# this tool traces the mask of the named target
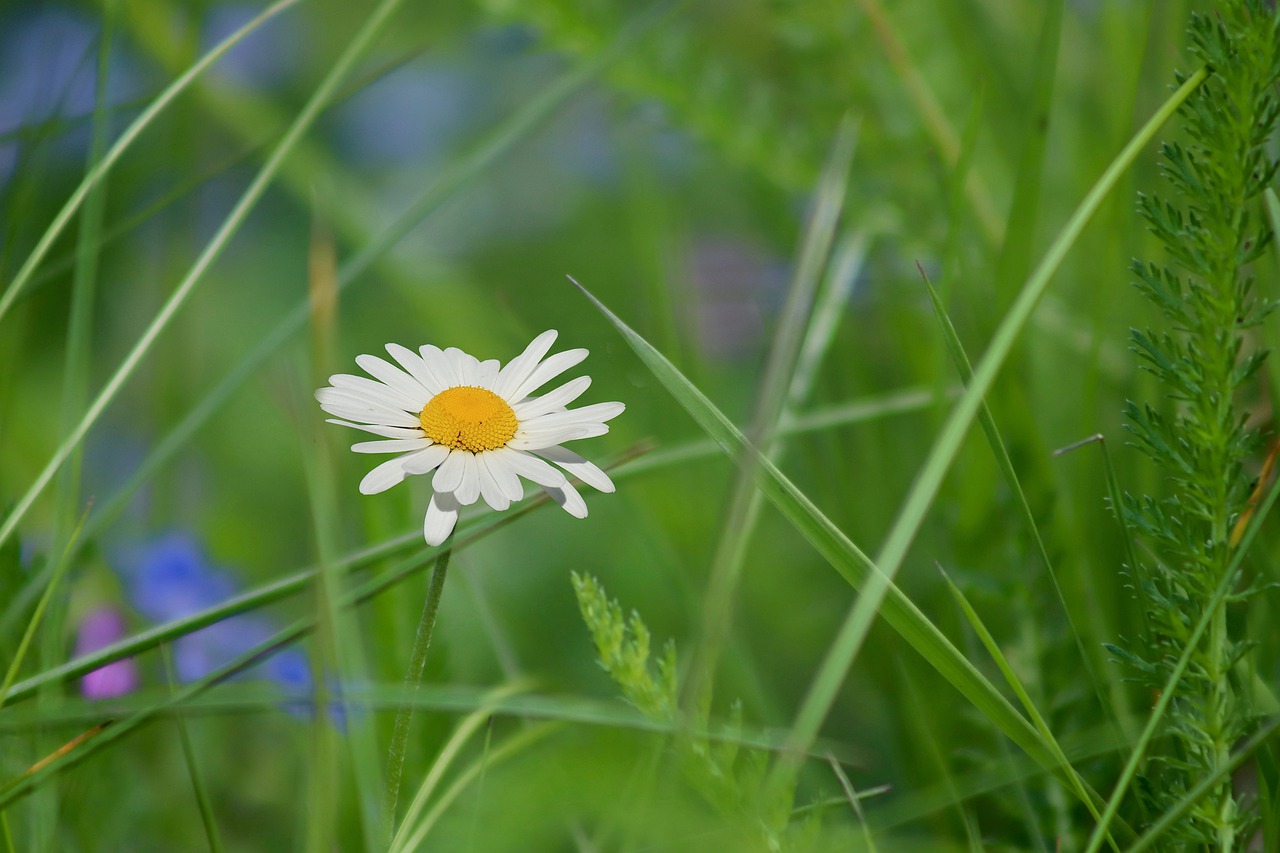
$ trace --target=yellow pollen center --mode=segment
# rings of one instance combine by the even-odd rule
[[[501,397],[487,389],[470,386],[459,386],[449,388],[434,396],[420,412],[419,420],[427,437],[437,443],[456,450],[465,450],[475,453],[502,447],[515,436],[519,424],[514,411]]]

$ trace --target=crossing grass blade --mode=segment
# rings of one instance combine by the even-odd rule
[[[148,353],[161,333],[188,300],[205,273],[236,234],[292,150],[319,115],[357,60],[366,50],[402,0],[383,0],[369,16],[295,119],[264,165],[186,274],[85,413],[60,444],[52,457],[0,526],[0,545],[5,542],[69,456],[78,446]]]
[[[205,54],[184,73],[162,91],[145,111],[132,122],[93,169],[89,171],[52,222],[0,298],[0,320],[1,322],[47,253],[94,186],[99,182],[144,129],[210,67],[233,47],[272,18],[301,0],[278,0]]]
[[[1037,731],[988,680],[878,567],[803,494],[776,466],[750,445],[740,431],[674,365],[581,285],[573,282],[615,327],[645,365],[709,436],[735,461],[747,456],[758,469],[757,485],[782,514],[851,585],[860,590],[876,579],[884,586],[885,597],[879,614],[931,665],[998,728],[1044,768],[1056,773],[1064,772],[1052,748]],[[1091,790],[1089,800],[1101,800]]]

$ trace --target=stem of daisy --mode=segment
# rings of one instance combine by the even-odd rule
[[[386,826],[390,837],[394,833],[397,803],[409,731],[414,708],[409,696],[419,688],[422,678],[452,549],[453,533],[449,534],[436,561],[432,572],[428,594],[416,634],[409,665],[404,681],[405,697],[396,717],[389,752],[389,761],[386,790]]]

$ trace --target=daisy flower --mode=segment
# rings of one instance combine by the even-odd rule
[[[385,440],[358,442],[350,449],[360,453],[395,453],[393,458],[374,467],[360,482],[360,492],[376,495],[411,475],[432,473],[432,496],[423,522],[427,544],[440,545],[454,529],[461,508],[481,499],[498,512],[524,497],[521,477],[537,484],[570,514],[581,519],[587,515],[587,505],[565,474],[571,474],[601,492],[614,492],[614,484],[600,468],[563,446],[566,442],[606,434],[606,422],[624,411],[623,403],[611,402],[567,409],[590,386],[590,377],[578,377],[538,397],[533,393],[588,356],[584,348],[547,355],[558,334],[552,329],[536,337],[522,353],[502,368],[497,360],[480,361],[456,348],[441,349],[428,344],[416,352],[394,343],[385,346],[396,365],[374,355],[359,355],[355,362],[373,378],[343,374],[330,376],[330,385],[315,392],[322,409],[336,417],[327,421],[381,436]]]

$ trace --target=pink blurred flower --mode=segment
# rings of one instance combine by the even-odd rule
[[[127,632],[124,617],[117,609],[109,605],[103,605],[87,613],[80,622],[75,651],[77,657],[99,650],[123,638]],[[114,698],[131,692],[137,688],[139,681],[137,666],[130,657],[109,664],[85,675],[81,680],[81,691],[86,698],[93,699]]]

